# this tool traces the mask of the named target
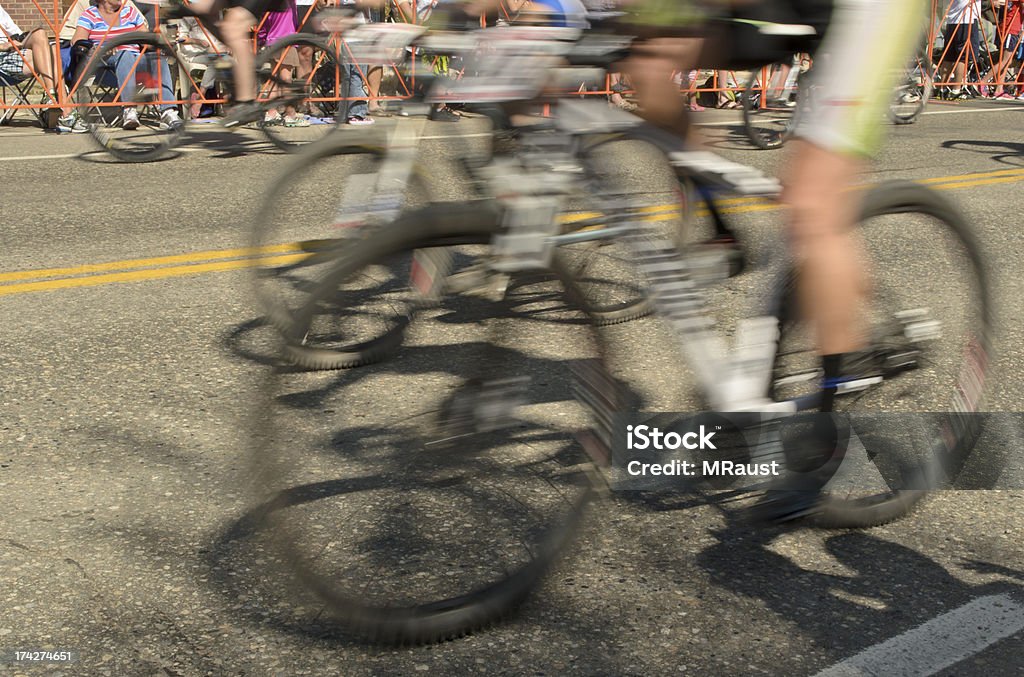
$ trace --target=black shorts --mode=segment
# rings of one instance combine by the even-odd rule
[[[788,62],[795,53],[816,53],[830,25],[835,4],[834,0],[776,0],[771,2],[754,3],[736,8],[726,31],[727,55],[729,62],[720,66],[726,69],[733,70],[749,69],[769,63]],[[744,21],[811,26],[815,34],[792,36],[763,34],[756,23],[747,23]]]
[[[959,61],[964,61],[969,64],[974,64],[979,60],[981,45],[981,32],[979,22],[975,21],[969,24],[947,24],[943,30],[945,56],[944,61],[948,63],[953,63]]]

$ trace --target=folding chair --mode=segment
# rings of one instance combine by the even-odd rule
[[[19,78],[0,71],[0,94],[6,106],[32,105],[29,98],[35,79],[30,76],[23,76]],[[45,110],[34,108],[25,109],[7,108],[0,112],[0,124],[4,124],[10,121],[19,110],[29,110],[44,129],[47,127]]]

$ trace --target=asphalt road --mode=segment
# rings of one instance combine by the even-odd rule
[[[198,129],[184,153],[147,165],[116,165],[93,149],[88,138],[47,135],[26,124],[0,129],[0,649],[78,651],[77,662],[69,665],[0,664],[0,675],[582,674],[581,675],[1024,674],[1024,235],[1018,225],[1024,183],[1023,107],[934,104],[916,125],[896,128],[866,182],[900,178],[927,181],[969,214],[991,273],[997,334],[987,408],[995,414],[962,488],[931,496],[910,518],[865,531],[749,526],[724,504],[698,494],[615,495],[593,511],[582,537],[513,618],[472,635],[434,646],[394,649],[366,645],[331,623],[321,604],[295,588],[279,559],[250,527],[256,499],[249,487],[254,432],[265,415],[265,367],[270,331],[258,328],[245,245],[260,197],[287,159],[252,135]],[[304,445],[317,443],[323,413],[365,417],[385,433],[409,420],[423,391],[408,388],[400,377],[419,355],[437,368],[419,372],[416,389],[441,383],[468,359],[457,340],[458,322],[414,336],[397,360],[360,372],[299,377],[305,390],[320,388],[317,405],[283,428],[290,453],[279,465],[278,488],[332,478],[337,465],[308,463]],[[687,406],[666,394],[673,384],[668,344],[648,319],[610,330],[617,346],[624,346],[639,387],[652,409]],[[399,521],[372,524],[394,495],[360,499],[342,518],[325,524],[330,547],[357,536],[354,514],[370,525],[382,549],[419,537]],[[482,136],[482,120],[429,124],[423,154],[442,199],[457,199],[464,191],[452,168],[453,146],[441,137],[465,130]],[[455,567],[463,548],[491,548],[489,533],[458,522],[457,508],[408,499],[406,516],[435,520],[430,528],[458,539],[438,561]],[[725,156],[777,174],[786,153],[750,151],[729,113],[703,113],[708,143]],[[587,355],[566,328],[529,345],[542,370]],[[779,213],[737,209],[736,222],[758,251],[771,251]],[[908,282],[938,275],[926,244],[891,248]],[[762,284],[760,267],[723,289],[725,325]],[[622,157],[623,178],[636,185],[659,187],[665,178],[654,163]],[[385,577],[386,570],[352,570],[360,586]],[[330,180],[322,180],[315,192],[331,195]]]

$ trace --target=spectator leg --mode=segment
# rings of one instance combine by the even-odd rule
[[[383,106],[379,100],[383,71],[382,67],[377,66],[370,68],[367,72],[367,86],[370,99],[369,108],[370,112],[379,112],[383,110]]]
[[[106,65],[115,69],[118,85],[121,90],[121,101],[127,104],[132,103],[135,97],[136,81],[133,71],[139,55],[135,52],[125,50],[107,58]]]
[[[174,101],[175,97],[170,69],[165,58],[157,57],[155,59],[158,65],[159,74],[154,73],[161,85],[161,100],[166,101]],[[172,104],[168,103],[159,105],[160,110],[172,109],[176,108],[176,104]],[[148,66],[151,72],[157,70],[152,67],[153,58],[150,58]]]
[[[366,96],[366,91],[360,67],[353,65],[349,65],[348,68],[349,75],[348,80],[348,96],[354,97],[349,103],[347,117],[368,117],[368,105],[365,98],[357,98]]]

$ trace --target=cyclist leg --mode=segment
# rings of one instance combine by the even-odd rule
[[[256,102],[256,81],[252,31],[257,22],[257,18],[269,12],[284,11],[288,5],[282,0],[228,0],[228,6],[223,19],[218,25],[226,43],[234,59],[233,72],[236,104],[223,120],[222,124],[229,128],[260,120],[263,116],[264,112]]]
[[[220,24],[220,28],[234,60],[234,74],[235,100],[240,103],[254,101],[256,88],[251,32],[256,23],[256,17],[249,9],[243,6],[228,7]]]
[[[853,230],[859,207],[859,194],[850,190],[857,175],[879,145],[883,120],[899,66],[912,55],[925,5],[921,0],[893,3],[882,0],[849,0],[837,4],[833,21],[820,51],[828,57],[818,60],[816,106],[798,125],[790,168],[784,182],[783,202],[789,207],[789,232],[801,271],[800,296],[806,316],[813,318],[826,371],[837,369],[838,356],[862,348],[865,340],[858,318],[859,300],[866,285],[861,258]],[[872,39],[876,49],[864,50],[864,41]],[[827,380],[839,374],[826,374]]]
[[[629,77],[635,90],[641,116],[651,123],[685,137],[688,131],[687,103],[686,98],[672,82],[672,73],[682,70],[688,72],[696,62],[701,50],[701,40],[689,38],[655,38],[646,41],[636,47],[625,63],[623,70]]]
[[[839,383],[859,375],[851,372],[850,356],[865,347],[868,339],[860,310],[868,277],[855,229],[860,206],[860,194],[854,190],[855,180],[879,146],[881,127],[900,66],[912,55],[924,10],[924,0],[891,3],[884,0],[847,0],[836,3],[835,12],[816,61],[814,107],[799,121],[784,182],[782,201],[788,209],[787,230],[799,271],[797,291],[803,314],[814,326],[824,374],[821,411],[830,413]],[[793,475],[787,477],[782,491],[770,492],[752,509],[755,519],[783,522],[819,511],[821,491],[841,464],[845,445],[840,422],[824,417],[815,420],[806,442],[786,462]],[[863,48],[867,39],[874,41],[875,50]]]

